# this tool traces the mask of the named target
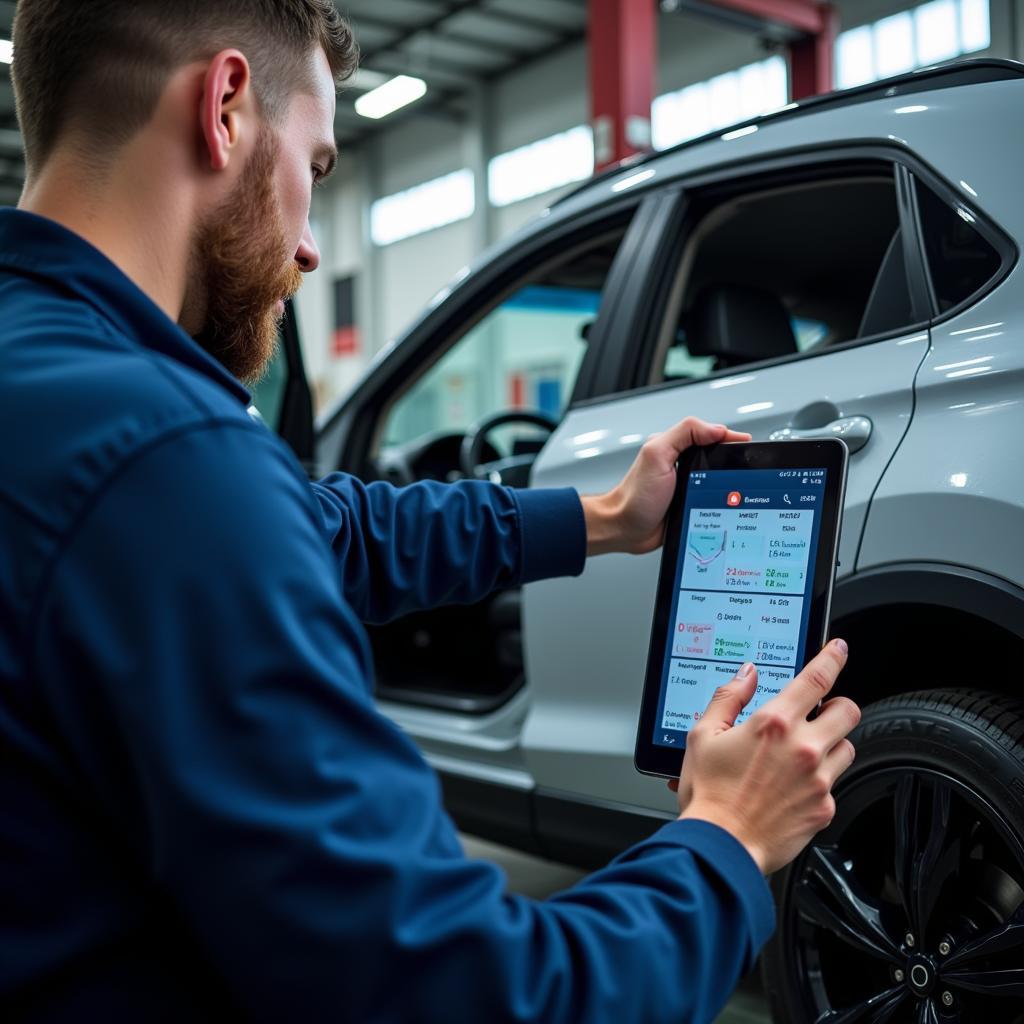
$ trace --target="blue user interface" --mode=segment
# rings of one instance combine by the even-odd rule
[[[759,671],[756,695],[740,716],[741,721],[793,679],[804,660],[826,475],[824,468],[774,470],[709,470],[690,473],[662,680],[653,742],[662,746],[684,746],[687,732],[705,711],[716,687],[729,681],[744,662],[753,662]]]

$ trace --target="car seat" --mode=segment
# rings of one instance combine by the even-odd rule
[[[695,300],[686,321],[687,348],[691,355],[715,357],[714,369],[719,370],[752,362],[796,354],[798,349],[790,315],[777,294],[747,285],[721,284],[705,288]]]

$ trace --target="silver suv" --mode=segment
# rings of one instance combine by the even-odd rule
[[[1020,1022],[1024,983],[1024,453],[1024,284],[1021,271],[1024,65],[983,59],[940,67],[798,105],[623,167],[588,183],[460,276],[399,342],[388,349],[313,442],[301,386],[274,413],[299,449],[322,473],[336,468],[397,483],[478,475],[516,486],[565,486],[598,493],[618,481],[645,438],[689,413],[750,431],[756,437],[843,435],[852,454],[832,624],[854,652],[840,687],[865,707],[855,768],[841,781],[836,821],[775,881],[780,927],[764,958],[766,985],[779,1022],[927,1021]],[[633,771],[632,756],[658,563],[656,555],[593,559],[582,577],[535,584],[475,606],[441,609],[373,628],[381,707],[415,737],[442,779],[448,806],[463,829],[556,859],[598,865],[675,812],[666,787]],[[292,323],[287,348],[295,375],[298,354]]]

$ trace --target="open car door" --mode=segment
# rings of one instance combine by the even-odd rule
[[[299,338],[298,322],[293,302],[286,303],[286,313],[280,331],[278,349],[265,377],[253,390],[253,404],[263,420],[289,444],[309,474],[314,475],[314,447],[315,439],[312,397],[304,366]]]

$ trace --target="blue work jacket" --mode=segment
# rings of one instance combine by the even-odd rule
[[[680,1022],[712,1020],[773,926],[767,885],[741,844],[708,822],[673,822],[566,892],[541,902],[508,894],[501,870],[465,856],[431,770],[409,738],[373,706],[371,654],[363,625],[443,603],[476,601],[494,589],[582,571],[586,531],[575,491],[512,491],[480,482],[390,487],[336,474],[312,485],[282,441],[246,413],[250,395],[103,255],[64,227],[22,211],[0,211],[0,1020],[133,1022],[219,1020],[402,1022]]]

